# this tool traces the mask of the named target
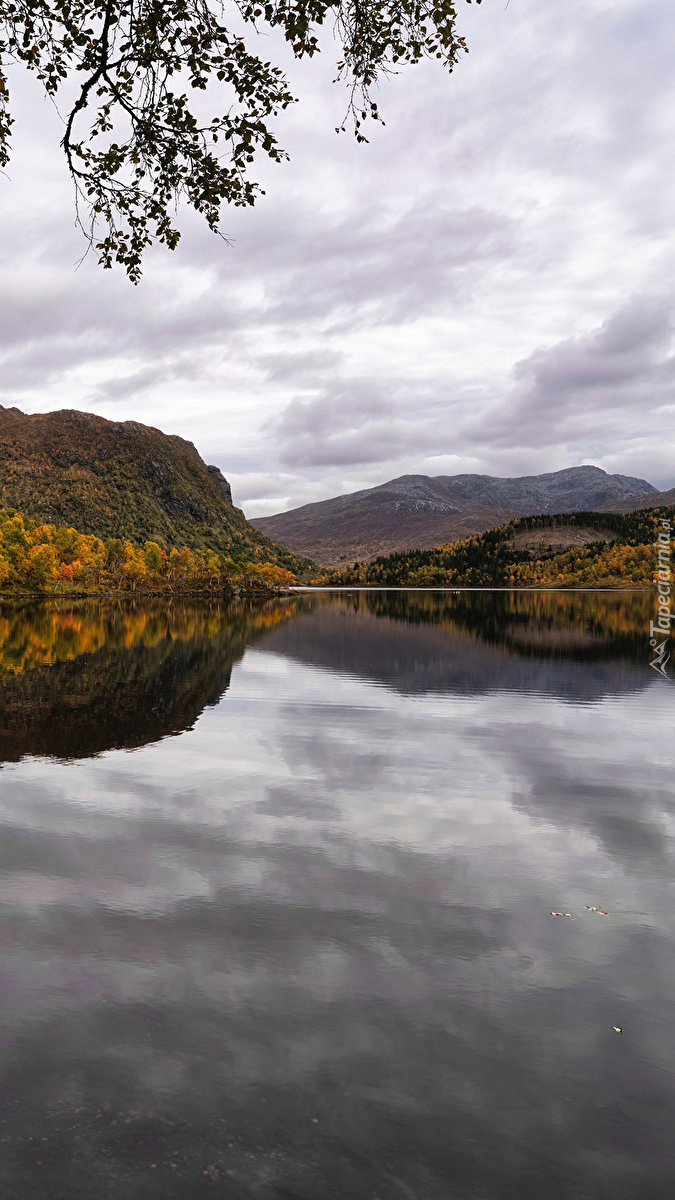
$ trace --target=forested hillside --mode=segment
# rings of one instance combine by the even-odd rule
[[[194,551],[214,551],[241,562],[272,562],[295,573],[309,567],[307,561],[252,527],[241,510],[233,506],[230,485],[216,466],[207,465],[190,441],[132,421],[112,422],[93,414],[71,410],[29,415],[0,406],[0,506],[16,509],[43,524],[78,528],[81,533],[138,542],[153,541],[162,547],[185,546]]]
[[[164,547],[153,541],[140,544],[129,539],[109,538],[105,540],[93,534],[84,534],[71,527],[40,523],[11,509],[0,510],[0,593],[50,593],[59,594],[119,591],[137,593],[221,592],[227,589],[250,590],[274,590],[297,582],[294,574],[274,562],[238,560],[212,549],[193,550],[185,546]]]
[[[496,529],[433,549],[398,553],[340,571],[324,572],[316,582],[332,585],[423,587],[443,586],[532,588],[541,587],[599,587],[652,586],[656,567],[655,534],[661,517],[675,520],[675,505],[627,513],[582,512],[518,518]]]

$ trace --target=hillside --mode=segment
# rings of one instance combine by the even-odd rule
[[[638,509],[670,506],[675,504],[675,487],[664,492],[655,491],[645,495],[641,501],[637,503],[626,501],[613,503],[603,506],[603,511],[622,513],[626,513]]]
[[[143,544],[120,538],[102,539],[94,534],[84,534],[71,527],[42,523],[11,509],[0,509],[0,594],[82,594],[124,592],[157,594],[277,592],[297,582],[297,577],[285,568],[259,557],[246,562],[212,550],[192,550],[187,546],[162,547],[150,539]],[[304,578],[311,578],[315,568],[310,568]]]
[[[430,550],[419,550],[399,553],[339,571],[328,571],[316,582],[333,586],[554,588],[559,587],[653,587],[656,567],[655,534],[662,516],[675,521],[675,505],[623,514],[592,512],[549,514],[516,519],[496,529]]]
[[[580,466],[542,475],[503,479],[485,475],[429,476],[404,476],[379,486],[250,521],[257,529],[298,553],[304,554],[324,566],[337,567],[350,562],[361,562],[398,551],[427,549],[499,526],[519,516],[580,511],[627,511],[660,502],[655,488],[645,480],[619,475],[610,475],[595,466]]]
[[[185,545],[194,550],[212,549],[241,562],[270,561],[295,573],[304,571],[309,565],[285,547],[280,547],[249,524],[240,509],[233,507],[230,486],[217,467],[206,465],[191,442],[132,421],[112,422],[93,414],[70,410],[31,415],[0,406],[0,508],[13,507],[43,523],[75,527],[82,533],[105,538],[127,538],[138,542],[153,541],[163,547]]]

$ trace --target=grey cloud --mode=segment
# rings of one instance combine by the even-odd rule
[[[344,355],[334,350],[325,349],[307,352],[268,354],[259,359],[259,365],[264,368],[270,381],[283,383],[290,382],[297,384],[311,384],[329,372],[335,371],[343,360]]]
[[[552,446],[561,442],[577,447],[599,436],[606,446],[632,429],[658,428],[662,421],[658,410],[675,403],[675,358],[673,354],[674,304],[672,296],[632,298],[589,335],[565,340],[551,347],[539,349],[514,367],[514,383],[504,404],[486,420],[467,427],[465,436],[494,445]]]
[[[234,472],[229,473],[228,478],[238,499],[243,502],[249,500],[286,495],[290,486],[294,484],[295,480],[294,476],[277,473],[255,473],[251,471],[239,476]]]
[[[321,395],[306,401],[295,400],[291,402],[281,416],[274,423],[274,430],[284,438],[336,434],[362,426],[370,421],[391,416],[391,407],[384,398],[381,387],[368,380],[338,381]]]
[[[43,338],[35,343],[29,342],[13,353],[9,353],[0,361],[2,376],[2,389],[5,395],[12,391],[20,393],[45,387],[58,382],[74,367],[94,361],[106,355],[102,342],[89,339],[64,338]]]
[[[607,355],[623,356],[637,350],[641,351],[650,345],[658,349],[664,341],[673,332],[673,297],[662,297],[657,299],[646,297],[639,297],[633,299],[617,312],[603,324],[596,340],[599,350]]]
[[[192,358],[183,361],[159,363],[133,372],[128,375],[108,380],[101,386],[92,398],[93,403],[110,401],[117,402],[126,401],[130,396],[135,396],[159,383],[179,380],[194,381],[200,376],[197,364]]]
[[[637,296],[626,302],[590,333],[537,350],[516,364],[500,395],[496,388],[479,395],[462,380],[433,377],[420,386],[413,377],[395,379],[384,375],[377,382],[341,374],[309,398],[295,398],[270,425],[281,465],[298,470],[376,463],[387,464],[387,475],[397,474],[397,463],[444,453],[465,455],[485,464],[482,469],[504,470],[501,455],[510,449],[548,448],[550,465],[566,446],[561,466],[593,453],[598,457],[635,427],[659,427],[659,408],[675,402],[675,360],[672,349],[675,309],[672,295]]]
[[[280,454],[280,461],[287,466],[316,468],[331,466],[348,466],[388,462],[393,464],[404,455],[428,453],[433,446],[434,434],[412,423],[383,421],[371,423],[365,423],[363,427],[350,433],[322,439],[308,437],[287,444]]]
[[[206,305],[203,312],[194,303],[179,313],[159,298],[149,309],[134,296],[121,305],[115,287],[109,297],[86,285],[80,292],[70,289],[50,308],[9,316],[13,309],[13,295],[0,296],[0,324],[4,353],[2,360],[3,385],[38,388],[62,378],[71,369],[85,363],[117,361],[123,364],[140,355],[148,364],[146,371],[165,369],[157,363],[180,349],[184,352],[198,351],[203,345],[233,326],[233,321],[221,305]],[[110,385],[111,395],[115,390],[114,378]]]
[[[57,380],[80,362],[143,355],[150,371],[159,370],[156,360],[180,351],[198,356],[205,347],[221,348],[243,329],[312,327],[327,320],[345,330],[362,324],[366,311],[369,321],[402,321],[438,308],[445,296],[470,283],[454,278],[483,257],[501,259],[511,236],[509,220],[480,210],[442,212],[432,198],[392,222],[382,204],[374,206],[367,221],[356,221],[353,215],[331,228],[317,227],[305,210],[276,211],[273,218],[261,214],[255,229],[237,240],[237,253],[226,249],[214,260],[212,239],[203,244],[213,271],[197,297],[166,289],[160,278],[153,280],[152,255],[147,280],[135,291],[120,276],[107,277],[102,285],[91,257],[74,277],[51,254],[50,238],[27,270],[20,291],[13,285],[0,290],[0,344],[6,348],[4,380],[15,379],[18,387],[39,387]],[[275,384],[299,377],[314,378],[340,363],[341,352],[330,347],[302,353],[261,355],[258,360]],[[244,295],[250,278],[264,279],[265,297],[263,304],[253,303]],[[114,376],[103,395],[110,399],[119,394]],[[285,237],[279,241],[279,224],[285,229]]]
[[[397,460],[404,454],[432,452],[438,441],[438,430],[433,424],[423,396],[412,407],[400,384],[388,379],[377,385],[367,379],[337,379],[310,400],[293,400],[272,424],[281,465],[291,468],[336,466]],[[433,399],[428,406],[433,410]]]
[[[446,210],[440,194],[412,207],[394,222],[387,216],[385,203],[374,201],[367,219],[353,215],[336,225],[315,229],[311,223],[286,215],[289,238],[268,265],[268,301],[264,310],[264,322],[295,323],[327,319],[343,327],[357,327],[367,314],[368,322],[405,322],[438,309],[443,301],[473,289],[470,273],[487,261],[502,261],[516,253],[515,224],[506,216],[479,208],[464,210]],[[261,268],[261,244],[251,245],[247,240],[243,247],[246,260]]]
[[[532,390],[526,401],[529,406],[547,407],[547,403],[557,403],[561,397],[577,398],[585,405],[592,401],[596,389],[611,389],[613,396],[620,400],[626,386],[639,381],[642,387],[647,383],[671,374],[674,361],[667,353],[673,332],[672,301],[636,298],[632,300],[603,323],[599,329],[586,337],[567,340],[552,348],[536,350],[527,360],[516,364],[514,376]]]

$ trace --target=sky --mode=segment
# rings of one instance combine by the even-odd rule
[[[295,63],[272,37],[268,54],[286,68],[299,101],[274,126],[291,162],[258,164],[265,195],[250,209],[224,212],[225,243],[185,209],[180,213],[181,241],[176,252],[152,250],[137,288],[119,270],[103,272],[74,226],[73,194],[59,147],[60,120],[31,78],[16,70],[11,78],[15,119],[12,162],[0,181],[0,403],[31,413],[70,407],[145,423],[189,439],[232,483],[234,500],[251,518],[378,484],[406,473],[531,475],[587,463],[670,488],[675,479],[675,5],[665,0],[483,0],[481,6],[458,4],[458,25],[470,49],[449,76],[437,63],[425,63],[384,81],[376,94],[386,126],[372,126],[367,146],[335,131],[347,103],[328,46],[311,62]]]

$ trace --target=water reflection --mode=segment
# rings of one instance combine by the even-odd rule
[[[228,688],[233,663],[263,638],[266,650],[333,671],[347,672],[405,692],[466,692],[510,688],[547,692],[580,700],[646,687],[646,633],[654,601],[646,593],[375,593],[313,594],[260,603],[191,603],[187,602],[6,604],[0,607],[0,761],[15,761],[28,754],[73,758],[114,748],[135,748],[191,727],[204,708],[217,703]]]
[[[479,592],[435,593],[382,591],[332,595],[321,601],[311,597],[298,610],[298,618],[265,643],[264,649],[335,671],[348,672],[405,693],[454,692],[461,694],[499,690],[531,691],[568,698],[577,703],[641,689],[649,685],[647,632],[654,608],[653,595],[644,592],[602,593],[567,593]]]
[[[509,1200],[670,1198],[675,1180],[671,1128],[675,1086],[675,1040],[672,1035],[673,887],[672,689],[646,667],[644,598],[478,597],[309,596],[261,610],[89,610],[112,635],[87,641],[84,615],[76,654],[48,652],[50,664],[3,676],[4,708],[40,700],[12,754],[49,754],[47,713],[98,706],[74,762],[34,758],[7,764],[0,773],[0,934],[3,940],[0,985],[0,1193],[4,1198],[183,1197],[320,1200],[324,1197]],[[153,742],[131,753],[106,748],[146,736]]]
[[[15,761],[28,754],[73,758],[113,748],[133,748],[190,728],[206,706],[217,703],[229,685],[232,666],[256,640],[293,615],[293,601],[230,604],[146,602],[142,605],[85,601],[73,604],[9,605],[0,608],[0,760]]]

